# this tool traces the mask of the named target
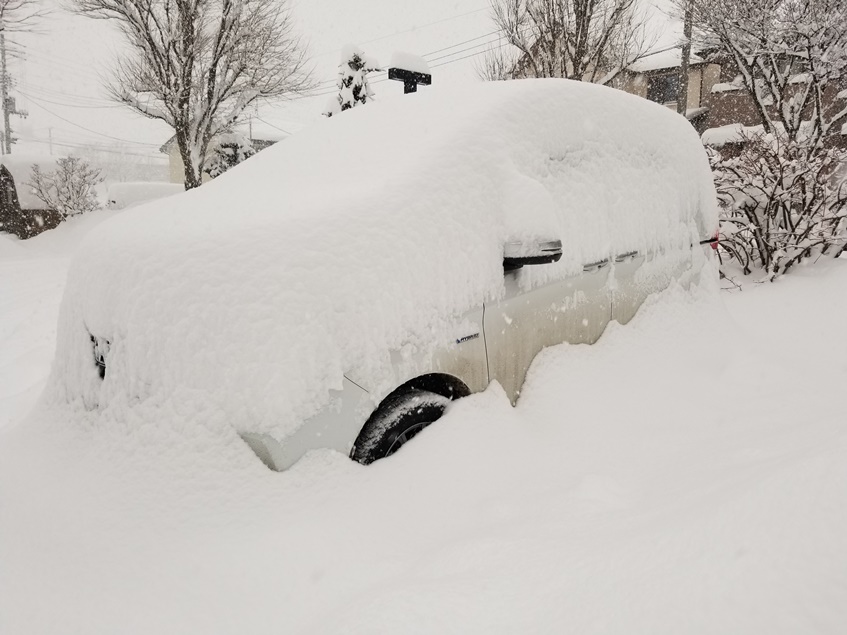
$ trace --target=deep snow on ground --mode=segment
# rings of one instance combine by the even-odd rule
[[[64,262],[65,228],[53,232],[52,245],[0,242],[2,373],[0,452],[0,633],[464,633],[840,633],[847,622],[847,509],[847,447],[842,402],[847,336],[842,335],[847,261],[826,262],[800,270],[780,282],[733,293],[671,291],[647,305],[627,327],[612,325],[597,345],[551,347],[538,357],[515,410],[497,386],[461,402],[396,455],[365,468],[331,452],[314,453],[285,474],[264,469],[227,426],[197,426],[185,418],[103,425],[95,419],[71,424],[56,410],[23,415],[48,371]]]

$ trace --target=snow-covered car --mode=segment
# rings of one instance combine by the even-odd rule
[[[528,80],[477,85],[458,91],[432,90],[346,112],[282,142],[198,189],[125,212],[94,231],[72,265],[60,319],[57,355],[46,395],[49,401],[98,411],[107,422],[133,416],[167,417],[170,412],[233,427],[268,466],[283,471],[313,448],[334,448],[365,464],[391,454],[424,427],[439,418],[450,402],[499,382],[514,403],[531,362],[541,348],[563,342],[592,344],[611,320],[629,322],[646,297],[676,281],[684,285],[698,281],[717,227],[715,195],[706,156],[695,131],[685,119],[661,106],[609,88],[563,80]]]

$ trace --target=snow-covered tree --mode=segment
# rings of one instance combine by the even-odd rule
[[[832,139],[847,121],[847,103],[842,92],[847,85],[847,4],[842,0],[680,0],[691,8],[703,49],[714,49],[713,57],[736,68],[746,92],[759,116],[759,127],[746,132],[740,156],[713,154],[712,163],[724,211],[721,223],[722,252],[740,264],[744,273],[760,270],[772,280],[802,260],[824,254],[838,255],[847,241],[844,218],[847,186],[837,167],[847,159],[847,154],[832,147]]]
[[[478,74],[488,80],[527,77],[547,77],[566,78],[607,84],[627,67],[646,53],[654,39],[648,36],[645,28],[647,15],[639,10],[637,0],[492,0],[493,20],[504,42],[490,51]]]
[[[342,51],[341,60],[337,85],[338,89],[338,94],[330,100],[323,114],[328,117],[341,112],[366,103],[373,98],[373,93],[368,83],[367,73],[381,70],[377,61],[366,55],[362,49],[354,45],[346,45]]]
[[[75,157],[68,157],[56,160],[56,170],[44,172],[38,165],[32,165],[30,181],[24,185],[31,188],[32,193],[50,209],[59,213],[64,219],[91,211],[100,207],[95,192],[96,185],[103,181],[100,170],[92,167],[83,159]]]
[[[204,170],[212,179],[257,153],[250,139],[245,135],[236,132],[220,133],[211,143]]]
[[[173,128],[185,171],[185,189],[199,186],[210,142],[218,134],[229,129],[246,107],[254,102],[304,92],[310,84],[299,39],[295,36],[285,0],[74,0],[77,11],[87,16],[115,21],[130,46],[130,52],[118,61],[109,88],[114,98],[146,116],[164,121]]]
[[[847,243],[847,182],[835,177],[837,166],[846,158],[844,153],[831,148],[809,153],[806,145],[781,135],[754,131],[747,133],[740,156],[724,159],[715,151],[710,152],[722,212],[720,246],[722,253],[740,266],[742,273],[762,272],[766,280],[773,280],[804,260],[826,255],[837,256]]]
[[[836,94],[847,86],[847,4],[844,0],[676,0],[691,8],[694,26],[699,33],[701,48],[716,50],[722,61],[735,66],[760,118],[765,133],[778,133],[811,148],[818,146],[833,130],[847,122],[847,100],[834,98]]]

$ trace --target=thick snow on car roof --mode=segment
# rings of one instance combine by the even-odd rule
[[[345,371],[382,390],[390,379],[390,350],[424,354],[455,339],[461,314],[503,292],[503,243],[514,238],[562,238],[564,255],[559,263],[522,270],[527,285],[580,272],[583,264],[628,251],[688,250],[692,241],[710,235],[716,225],[714,193],[704,150],[688,121],[665,108],[612,89],[564,80],[528,80],[471,86],[460,92],[425,90],[390,103],[376,103],[337,115],[264,151],[201,188],[131,210],[93,231],[71,269],[60,321],[58,350],[48,394],[54,399],[112,411],[152,403],[161,417],[171,408],[227,420],[240,431],[269,432],[280,439],[329,402],[331,389],[340,389]],[[89,333],[111,342],[106,379],[102,383],[93,364]]]

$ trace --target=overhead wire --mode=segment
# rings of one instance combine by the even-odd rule
[[[19,90],[16,92],[18,92],[39,108],[65,122],[76,127],[99,136],[122,142],[146,146],[158,147],[158,144],[155,144],[124,139],[96,131],[81,125],[53,112],[41,104],[37,100]]]

